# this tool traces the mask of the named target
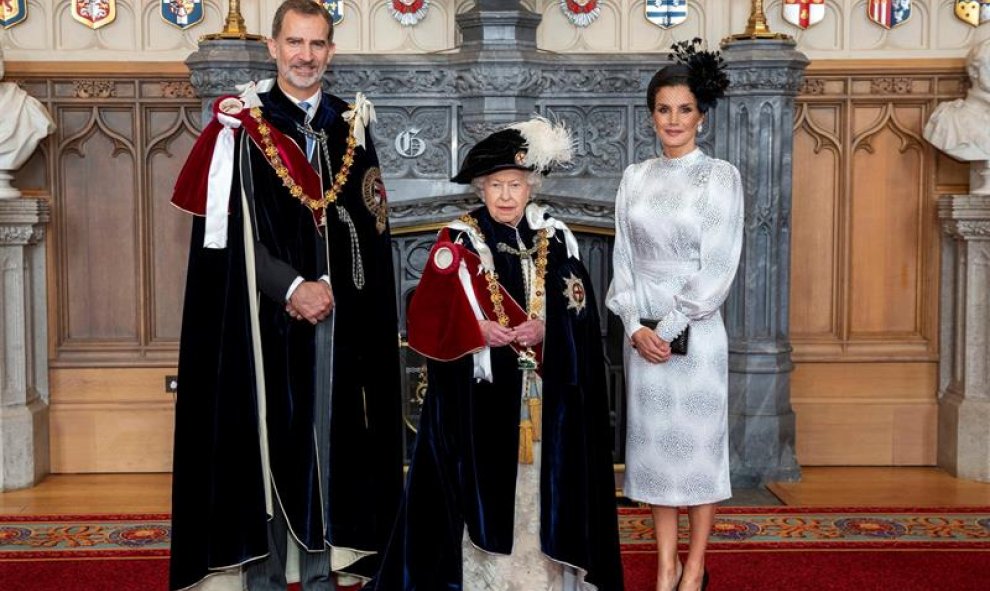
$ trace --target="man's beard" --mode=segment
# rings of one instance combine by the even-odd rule
[[[308,88],[320,82],[326,71],[326,64],[311,75],[307,76],[298,73],[291,67],[285,67],[281,72],[283,77],[292,85],[299,88]]]

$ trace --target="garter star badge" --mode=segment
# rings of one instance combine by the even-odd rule
[[[956,0],[954,10],[956,17],[965,22],[976,27],[986,22],[990,21],[990,0]]]
[[[650,22],[662,28],[667,29],[679,25],[687,20],[687,0],[647,0],[645,6],[646,19]]]
[[[825,15],[825,0],[784,0],[783,9],[783,17],[785,21],[802,29],[805,29],[822,21]]]
[[[27,0],[0,0],[0,25],[4,28],[10,28],[24,21],[27,16]]]
[[[184,30],[197,24],[203,20],[204,16],[204,12],[202,4],[202,0],[160,0],[160,14],[166,22],[180,29]]]
[[[401,24],[405,26],[414,26],[426,17],[429,7],[429,0],[391,0],[390,11],[395,19]]]
[[[375,217],[376,223],[376,229],[379,234],[383,234],[387,226],[388,217],[387,196],[384,184],[381,178],[381,173],[379,167],[370,167],[366,172],[363,179],[363,201],[370,214]]]
[[[116,0],[71,0],[71,12],[73,19],[94,30],[109,24],[116,18]]]
[[[331,17],[334,27],[340,24],[344,18],[343,4],[343,0],[331,0],[329,1],[321,1],[322,6],[327,10]]]
[[[869,19],[875,23],[887,29],[891,29],[900,25],[907,21],[910,17],[912,12],[912,0],[869,0],[867,8]]]
[[[598,0],[559,0],[560,7],[567,19],[574,25],[578,27],[586,27],[599,18],[601,10],[599,6]]]
[[[567,310],[574,309],[578,314],[586,307],[586,293],[582,279],[571,273],[569,277],[564,278],[566,286],[563,292],[568,301]]]

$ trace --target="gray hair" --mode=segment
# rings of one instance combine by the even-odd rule
[[[531,189],[531,196],[541,188],[543,181],[543,175],[537,171],[530,171],[526,176],[526,181]],[[483,199],[484,195],[483,187],[484,185],[484,180],[489,176],[488,174],[476,177],[471,180],[471,186],[478,197]]]

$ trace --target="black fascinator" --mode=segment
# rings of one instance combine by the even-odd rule
[[[695,38],[689,41],[682,41],[673,44],[668,58],[687,69],[688,85],[695,97],[701,110],[705,112],[712,107],[724,96],[729,84],[725,62],[718,51],[711,51],[700,49],[703,41],[699,38]]]

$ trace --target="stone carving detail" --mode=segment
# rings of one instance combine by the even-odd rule
[[[977,221],[963,220],[948,220],[943,222],[943,228],[947,234],[957,239],[990,238],[990,220],[981,220]]]
[[[775,235],[779,217],[782,213],[779,208],[774,207],[768,204],[761,204],[754,207],[752,211],[747,213],[746,218],[746,226],[751,231],[759,231],[767,235],[771,236]]]
[[[562,120],[571,131],[576,147],[574,160],[571,166],[560,174],[568,176],[620,176],[627,163],[626,147],[627,141],[627,108],[620,106],[611,106],[587,108],[564,106],[552,106],[547,109],[548,118]]]
[[[871,94],[910,94],[913,90],[913,82],[911,78],[901,77],[885,77],[883,78],[874,78],[871,82]]]
[[[44,226],[9,226],[5,225],[0,227],[0,245],[27,245],[39,243],[44,239],[45,231]]]
[[[553,199],[544,201],[537,196],[536,201],[546,205],[553,216],[567,223],[590,223],[599,226],[614,228],[614,202],[600,202],[580,201],[565,199]]]
[[[116,88],[114,82],[109,80],[79,80],[73,82],[73,96],[77,98],[110,98],[116,96]]]
[[[643,92],[652,73],[653,69],[570,69],[511,66],[481,66],[460,70],[441,65],[417,65],[405,70],[372,69],[366,64],[356,65],[335,63],[333,71],[328,74],[329,85],[337,95],[346,96],[360,91],[370,95],[395,93],[432,95],[458,93],[469,94],[480,92],[511,92],[515,94],[568,93],[624,94]]]
[[[251,68],[238,68],[229,70],[195,71],[190,72],[190,83],[200,97],[215,97],[227,94],[237,93],[236,86],[251,81],[261,80],[273,76],[273,71]]]
[[[541,91],[552,90],[556,93],[566,92],[625,93],[637,93],[645,90],[652,71],[624,70],[567,70],[551,69],[543,73],[543,78],[541,82]]]
[[[165,98],[196,98],[196,93],[192,85],[187,82],[179,81],[164,81],[160,83],[162,93]]]
[[[634,107],[632,124],[633,134],[633,162],[641,162],[648,159],[656,157],[660,152],[661,146],[654,129],[649,111],[645,105]]]
[[[797,94],[801,88],[801,83],[803,79],[803,71],[795,69],[774,69],[770,70],[753,68],[737,69],[729,68],[728,73],[731,83],[729,90],[730,95],[746,91],[767,91],[776,94],[781,90],[789,94]]]
[[[455,92],[454,71],[436,67],[422,67],[417,69],[399,70],[373,69],[362,66],[360,69],[335,65],[333,71],[329,73],[328,77],[332,91],[340,96],[345,97],[352,95],[359,91],[370,95],[395,93],[400,92],[405,95],[414,94],[449,94]]]
[[[382,106],[377,108],[377,122],[372,128],[377,153],[383,170],[390,177],[446,178],[450,175],[450,111],[446,108],[416,108],[408,109]],[[423,142],[416,147],[422,147],[422,153],[414,157],[404,157],[396,148],[397,137],[404,132],[411,132],[415,142]]]
[[[542,73],[538,68],[518,66],[514,67],[496,66],[477,66],[456,72],[455,88],[456,92],[466,95],[477,93],[511,93],[515,95],[525,95],[539,93],[542,88]]]
[[[799,94],[804,95],[811,95],[813,96],[824,95],[826,91],[826,85],[824,80],[820,79],[804,79],[799,90]]]
[[[408,225],[419,219],[428,220],[439,220],[454,219],[463,213],[478,207],[481,203],[479,197],[472,193],[456,197],[447,197],[443,199],[429,199],[412,201],[398,202],[390,205],[389,215],[393,226]]]

